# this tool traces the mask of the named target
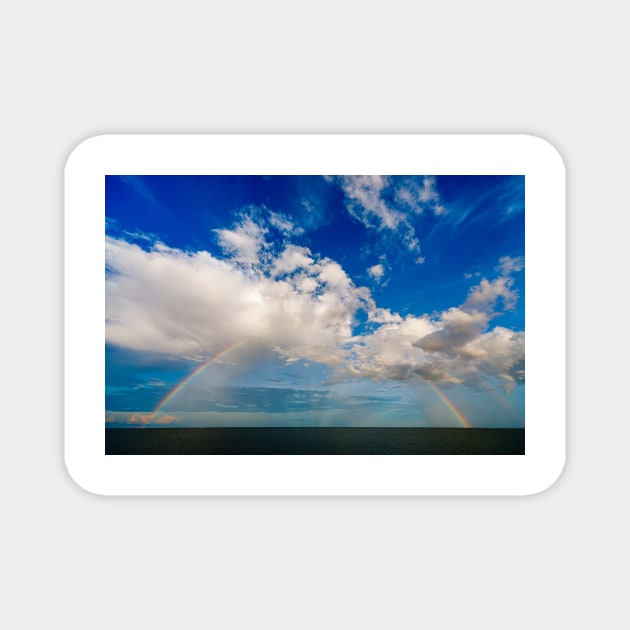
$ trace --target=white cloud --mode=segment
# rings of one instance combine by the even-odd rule
[[[518,296],[517,292],[512,289],[513,279],[509,277],[502,276],[491,282],[484,278],[481,281],[476,287],[472,288],[462,308],[467,311],[478,311],[489,312],[493,310],[498,300],[502,300],[505,309],[510,310],[514,308]]]
[[[442,214],[448,211],[441,201],[441,198],[437,190],[437,182],[436,177],[430,176],[426,176],[421,179],[408,177],[396,179],[396,183],[393,187],[393,197],[403,210],[412,214],[421,214],[427,211],[433,212],[435,214]]]
[[[524,382],[525,378],[525,334],[521,332],[515,332],[503,327],[497,326],[491,331],[477,337],[461,348],[460,353],[463,359],[470,358],[480,371],[494,375],[502,380],[506,390],[510,391],[516,383]]]
[[[352,282],[343,269],[337,262],[326,260],[320,267],[321,270],[319,274],[318,278],[329,286],[335,289],[348,290],[352,287]]]
[[[384,269],[383,265],[379,263],[369,267],[367,271],[369,275],[373,278],[378,282],[381,280],[384,274]]]
[[[156,415],[152,413],[136,412],[110,412],[106,417],[106,424],[116,424],[137,425],[144,426],[152,424],[163,425],[169,425],[181,420],[181,417],[171,414]]]
[[[232,255],[237,260],[243,263],[250,264],[256,264],[258,261],[259,252],[265,244],[264,238],[265,230],[250,218],[245,218],[232,230],[222,229],[216,230],[219,239],[219,243],[224,250]]]
[[[286,236],[299,235],[304,232],[303,228],[294,225],[289,217],[278,212],[268,211],[268,222],[279,231]]]
[[[265,228],[245,219],[232,230],[220,230],[219,238],[231,258],[219,259],[206,252],[188,253],[157,242],[150,251],[111,236],[106,239],[106,336],[108,343],[136,350],[204,358],[237,341],[244,341],[237,356],[245,368],[262,348],[275,352],[289,364],[301,359],[321,363],[333,368],[337,379],[369,378],[376,380],[425,380],[437,383],[467,383],[473,385],[488,377],[502,380],[508,388],[524,379],[524,334],[499,327],[490,330],[490,324],[500,311],[512,308],[518,296],[508,275],[490,280],[483,278],[460,306],[446,309],[438,316],[402,316],[377,306],[368,288],[356,286],[338,262],[318,256],[306,248],[288,244],[276,255],[264,249]],[[359,309],[368,315],[362,334],[355,333]],[[385,268],[381,262],[368,270],[375,279],[383,278]],[[499,267],[514,270],[517,264],[501,259]]]
[[[516,257],[504,256],[499,259],[499,264],[496,269],[500,273],[503,275],[507,275],[511,273],[518,272],[524,269],[524,257],[522,256]]]
[[[352,214],[367,226],[373,227],[376,219],[376,227],[383,228],[396,229],[404,217],[402,213],[388,206],[386,202],[381,198],[381,193],[388,184],[388,178],[383,176],[376,175],[372,176],[340,176],[341,186],[349,202],[348,208]]]
[[[352,327],[356,311],[361,308],[374,310],[369,291],[355,286],[339,264],[328,259],[314,260],[290,246],[279,255],[274,264],[297,272],[280,278],[268,277],[263,273],[262,266],[247,268],[240,266],[241,257],[221,261],[206,252],[188,253],[159,244],[149,251],[121,240],[107,238],[106,257],[109,273],[106,282],[106,336],[110,343],[128,348],[184,356],[209,356],[218,349],[240,340],[251,340],[253,344],[274,349],[285,358],[297,356],[336,366],[342,361],[345,346],[352,337]],[[305,268],[296,267],[295,254],[301,255]]]
[[[310,255],[311,253],[308,248],[289,245],[275,261],[272,267],[272,273],[277,276],[285,274],[289,274],[300,268],[307,268],[313,264],[313,259]]]
[[[448,210],[442,201],[436,187],[436,178],[428,176],[422,178],[406,177],[363,176],[342,176],[334,178],[325,178],[331,183],[337,183],[345,194],[347,208],[351,215],[368,228],[397,234],[409,251],[415,255],[417,261],[424,262],[424,258],[418,255],[420,251],[420,240],[416,232],[417,216],[427,211],[437,215],[447,214]]]
[[[446,309],[437,318],[409,316],[385,322],[373,332],[357,337],[348,360],[347,370],[356,377],[370,378],[377,381],[396,380],[424,380],[438,384],[465,383],[472,386],[481,385],[486,378],[497,379],[507,391],[524,380],[524,333],[498,327],[490,330],[490,323],[500,312],[513,307],[517,294],[512,288],[512,280],[507,277],[500,277],[490,281],[484,278],[469,294],[462,306]]]
[[[150,423],[152,414],[146,413],[137,413],[129,416],[125,424],[136,425],[146,425]]]
[[[309,293],[315,291],[319,285],[316,279],[309,277],[305,277],[300,279],[296,285],[301,291]]]
[[[436,183],[436,177],[425,177],[423,180],[423,186],[419,189],[418,196],[419,200],[424,203],[436,201],[440,198],[437,192],[435,187]]]

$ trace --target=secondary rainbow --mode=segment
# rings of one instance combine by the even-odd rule
[[[202,372],[212,363],[231,351],[243,342],[243,340],[239,340],[224,348],[205,361],[190,374],[181,381],[160,401],[151,414],[151,420],[160,412],[163,407],[195,377]]]
[[[472,425],[470,423],[454,404],[438,387],[433,384],[429,382],[429,384],[441,400],[453,414],[464,428],[472,428]]]

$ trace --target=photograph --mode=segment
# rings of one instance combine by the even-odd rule
[[[525,455],[525,175],[443,175],[430,173],[414,175],[105,175],[105,455]]]

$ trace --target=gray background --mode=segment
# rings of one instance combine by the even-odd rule
[[[2,619],[4,627],[123,628],[211,627],[225,628],[420,627],[441,628],[624,627],[628,616],[624,602],[628,545],[626,445],[629,419],[625,400],[626,308],[627,171],[628,163],[627,21],[617,3],[490,2],[266,3],[91,3],[62,1],[5,4],[0,17],[2,208],[2,381],[4,421],[2,467]],[[562,152],[568,169],[568,461],[563,476],[549,491],[527,498],[284,499],[100,498],[81,491],[68,477],[63,466],[62,333],[62,175],[65,158],[80,139],[106,132],[511,132],[540,134]]]

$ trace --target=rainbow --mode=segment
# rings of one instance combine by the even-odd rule
[[[160,401],[151,414],[150,419],[151,421],[173,397],[177,395],[192,379],[206,369],[209,365],[235,348],[243,342],[243,340],[239,340],[221,350],[205,361],[190,374],[182,380],[167,394]]]
[[[462,426],[466,428],[472,428],[471,424],[453,403],[438,387],[431,383],[427,381],[432,388],[441,400],[455,416]]]
[[[499,402],[503,405],[505,409],[509,409],[512,415],[522,421],[524,420],[523,415],[509,400],[505,394],[500,390],[493,386],[489,386],[484,390],[488,393],[493,394]]]

